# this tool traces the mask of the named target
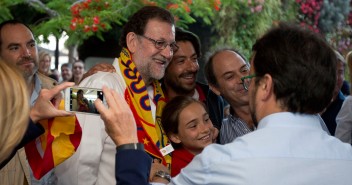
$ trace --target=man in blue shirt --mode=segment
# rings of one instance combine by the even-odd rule
[[[5,61],[14,65],[20,70],[28,87],[28,91],[30,99],[30,104],[35,107],[35,104],[41,93],[42,88],[47,89],[52,89],[57,82],[50,78],[38,73],[38,66],[37,45],[32,32],[28,26],[16,20],[10,20],[0,23],[0,57]],[[19,149],[27,143],[44,133],[44,129],[38,124],[34,124],[33,122],[29,122],[28,128],[25,136],[21,142],[7,160],[3,161],[0,165],[1,170],[0,173],[0,180],[5,179],[5,180],[9,179],[13,180],[17,178],[25,181],[30,184],[30,181],[35,182],[38,180],[34,179],[30,179],[30,170],[26,161],[26,157],[24,149]],[[46,117],[53,117],[61,115],[65,116],[73,114],[63,111],[59,114]],[[41,112],[39,117],[45,117],[47,112]],[[39,121],[30,116],[34,122]],[[11,175],[12,171],[17,176]],[[62,91],[64,86],[60,86]],[[18,155],[15,155],[16,150]],[[65,87],[68,87],[66,83]]]
[[[219,137],[221,144],[226,144],[231,142],[235,139],[252,131],[255,129],[249,110],[249,100],[248,91],[245,90],[240,79],[249,74],[249,64],[243,55],[236,50],[227,48],[215,51],[209,58],[209,59],[205,66],[205,75],[212,90],[215,94],[220,95],[229,103],[230,107],[229,115],[223,119]]]

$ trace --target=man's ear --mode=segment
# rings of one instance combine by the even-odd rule
[[[218,88],[211,84],[209,84],[209,89],[214,93],[219,96],[221,95],[221,94]]]
[[[181,140],[180,140],[178,135],[176,134],[171,134],[170,133],[169,138],[173,143],[177,143],[177,144],[181,143]]]
[[[261,96],[262,94],[261,98],[262,100],[266,100],[270,98],[273,93],[273,80],[271,76],[272,75],[266,74],[261,78],[259,85],[258,90],[261,91]]]
[[[126,36],[126,42],[128,50],[132,53],[135,53],[136,49],[137,51],[138,40],[137,35],[133,32],[129,32]]]

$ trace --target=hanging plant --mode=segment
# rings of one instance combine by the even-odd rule
[[[328,33],[333,32],[341,26],[345,24],[346,24],[346,20],[348,16],[349,12],[349,8],[350,0],[344,0],[334,1],[324,0],[323,3],[320,13],[318,24],[318,26],[322,33]]]
[[[299,6],[298,21],[299,21],[301,26],[304,27],[306,27],[311,30],[315,32],[320,32],[320,30],[318,26],[320,15],[321,7],[322,9],[323,0],[296,0],[296,2]]]

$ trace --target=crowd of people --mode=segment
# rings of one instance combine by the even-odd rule
[[[65,63],[61,65],[61,73],[59,73],[57,69],[51,69],[51,54],[43,50],[38,53],[38,61],[39,59],[38,66],[38,72],[42,74],[51,78],[60,83],[65,82],[75,82],[75,85],[78,85],[82,79],[85,72],[85,66],[83,61],[74,59],[74,63]]]
[[[121,52],[112,65],[106,64],[96,66],[85,73],[84,62],[79,60],[61,66],[62,83],[50,70],[51,55],[43,51],[38,52],[32,31],[27,25],[15,20],[6,21],[0,24],[0,84],[4,90],[0,110],[0,168],[0,184],[19,185],[51,184],[66,185],[91,184],[210,184],[346,184],[352,183],[352,135],[351,96],[345,97],[341,90],[343,84],[346,64],[352,71],[352,52],[347,54],[346,59],[317,34],[286,22],[276,25],[254,43],[249,62],[236,48],[223,48],[213,51],[206,63],[204,70],[208,85],[197,81],[201,43],[195,34],[175,26],[174,16],[167,10],[154,6],[145,6],[132,15],[124,26],[120,38]],[[60,91],[73,85],[103,89],[108,107],[98,99],[93,103],[101,115],[77,113],[76,117],[82,129],[82,134],[79,146],[73,155],[51,170],[42,179],[36,179],[29,167],[23,147],[29,142],[46,132],[38,120],[73,115],[73,113],[57,109],[62,96]],[[81,100],[80,109],[87,109],[84,98],[81,92],[76,95]],[[229,114],[224,116],[224,101],[229,105]]]

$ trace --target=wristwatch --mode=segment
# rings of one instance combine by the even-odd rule
[[[170,182],[171,181],[171,177],[169,173],[168,173],[164,171],[160,170],[156,172],[155,175],[156,176],[163,178],[169,181]]]
[[[130,149],[135,150],[139,150],[144,151],[144,145],[140,143],[127,143],[129,144],[124,144],[116,147],[117,152],[123,150],[128,150]]]

